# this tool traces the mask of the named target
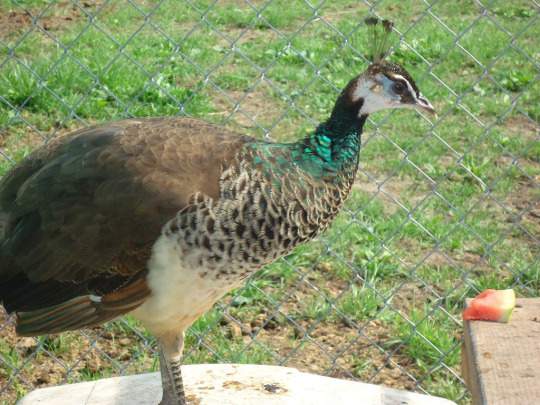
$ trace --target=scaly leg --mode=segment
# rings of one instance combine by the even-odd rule
[[[185,396],[181,371],[182,354],[183,348],[184,332],[163,335],[159,338],[160,350],[160,365],[162,382],[163,396],[160,405],[188,405]]]

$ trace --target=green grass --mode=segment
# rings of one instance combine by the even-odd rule
[[[534,22],[535,11],[527,1],[491,1],[489,16],[478,19],[480,10],[471,2],[437,2],[430,9],[453,33],[426,14],[424,2],[391,0],[377,6],[375,11],[394,20],[404,39],[417,53],[395,39],[393,60],[405,65],[440,113],[432,124],[413,112],[399,111],[376,113],[366,128],[359,177],[345,210],[323,236],[264,269],[223,300],[222,304],[196,322],[187,338],[187,362],[283,363],[310,371],[415,389],[413,376],[424,390],[466,404],[469,400],[459,376],[460,311],[464,297],[473,295],[476,289],[516,287],[521,296],[540,294],[539,248],[531,236],[540,234],[537,218],[519,211],[540,197],[536,186],[540,173],[540,145],[536,126],[540,116],[540,87],[537,68],[540,25]],[[277,140],[295,139],[312,130],[314,123],[327,117],[338,92],[355,74],[365,69],[366,31],[358,26],[369,7],[349,0],[328,1],[316,12],[333,26],[312,18],[314,12],[306,3],[275,0],[262,9],[264,3],[196,1],[190,3],[167,1],[155,11],[153,2],[140,2],[140,11],[129,4],[87,8],[97,14],[97,26],[89,25],[84,13],[61,4],[48,8],[43,17],[51,27],[46,34],[36,29],[21,39],[28,26],[16,24],[0,32],[0,69],[0,149],[17,162],[51,134],[71,130],[82,124],[127,117],[188,114],[258,136],[265,132],[241,115],[251,116]],[[158,369],[151,349],[156,341],[130,317],[91,332],[108,336],[98,348],[76,333],[40,339],[37,348],[25,351],[8,336],[0,335],[0,356],[9,366],[0,366],[0,380],[12,379],[8,393],[13,400],[39,384],[39,367],[60,367],[50,357],[57,356],[68,366],[51,373],[72,381]],[[25,7],[35,14],[49,2],[0,0],[0,14],[21,13]],[[389,372],[388,361],[373,342],[392,354],[391,361],[409,373]],[[0,176],[13,165],[0,157]],[[16,376],[12,367],[23,366],[23,376]],[[232,108],[248,92],[237,113]],[[346,43],[333,27],[348,36]],[[36,350],[35,360],[24,362]],[[514,39],[498,27],[515,34]]]

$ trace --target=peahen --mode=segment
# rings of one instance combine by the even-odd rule
[[[369,24],[385,34],[374,37],[376,51],[373,62],[366,71],[350,81],[338,98],[329,118],[315,129],[312,135],[293,143],[271,143],[240,135],[201,121],[185,118],[130,119],[87,128],[53,141],[37,150],[13,168],[0,182],[0,299],[6,310],[17,314],[17,334],[27,336],[53,333],[98,325],[128,312],[139,319],[158,338],[163,389],[162,404],[186,404],[180,368],[185,330],[221,297],[258,269],[288,253],[296,246],[311,239],[329,226],[350,192],[359,160],[360,136],[368,115],[382,109],[419,107],[432,113],[433,107],[422,95],[409,74],[401,66],[385,61],[386,37],[392,28],[389,23],[370,20]]]

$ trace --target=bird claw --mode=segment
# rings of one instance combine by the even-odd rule
[[[176,397],[178,398],[165,397],[167,398],[163,398],[160,402],[159,405],[191,405],[186,401],[185,397],[183,398]]]

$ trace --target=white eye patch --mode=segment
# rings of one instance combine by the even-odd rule
[[[417,101],[416,94],[416,92],[412,86],[407,79],[406,79],[402,76],[397,74],[393,74],[392,77],[397,80],[400,80],[401,82],[406,84],[410,94],[413,96],[414,101]]]
[[[358,82],[353,94],[354,101],[362,98],[364,101],[362,107],[359,112],[359,115],[369,114],[384,109],[400,107],[400,101],[401,97],[393,92],[391,88],[393,81],[384,75],[382,74],[377,74],[374,80],[368,79]]]

